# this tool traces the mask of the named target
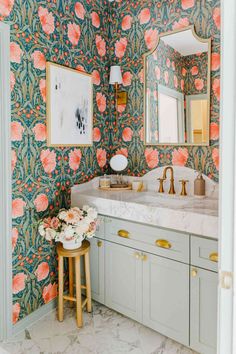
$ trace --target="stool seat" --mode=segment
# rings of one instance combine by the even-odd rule
[[[91,312],[92,308],[91,299],[91,289],[90,272],[89,255],[90,245],[89,241],[85,240],[82,243],[81,247],[73,250],[64,249],[62,244],[58,243],[57,247],[58,259],[59,268],[58,266],[59,289],[58,310],[58,317],[59,321],[63,321],[63,313],[64,311],[63,306],[64,300],[70,301],[72,307],[74,302],[76,303],[77,321],[78,327],[82,327],[83,323],[82,315],[82,311],[86,304],[87,307],[87,311]],[[69,295],[64,295],[64,258],[68,258],[69,262]],[[80,257],[84,257],[85,267],[85,274],[86,284],[81,286],[81,268]],[[86,298],[82,303],[81,289],[86,289]],[[75,264],[75,279],[76,295],[74,298],[74,279],[73,260]]]

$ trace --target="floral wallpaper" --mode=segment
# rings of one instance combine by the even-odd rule
[[[111,139],[112,153],[122,152],[129,159],[128,173],[132,175],[142,175],[154,168],[167,164],[179,165],[201,170],[217,182],[219,178],[219,119],[220,109],[219,105],[220,97],[220,0],[187,0],[165,1],[152,0],[142,1],[117,0],[110,5],[110,63],[121,65],[123,72],[123,85],[128,94],[128,103],[126,107],[120,105],[117,132],[111,131]],[[144,79],[143,66],[143,54],[154,48],[157,42],[158,34],[195,24],[196,33],[203,38],[212,38],[211,99],[210,147],[177,147],[170,146],[156,147],[144,146],[143,140],[144,136],[143,123],[143,83]],[[202,82],[197,82],[197,90],[202,86]],[[194,64],[191,69],[195,73]]]

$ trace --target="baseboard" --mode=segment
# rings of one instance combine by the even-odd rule
[[[55,309],[57,305],[57,298],[56,298],[49,303],[44,305],[30,314],[26,317],[21,320],[14,325],[13,324],[12,331],[12,336],[14,336],[16,335],[30,326],[36,322]]]

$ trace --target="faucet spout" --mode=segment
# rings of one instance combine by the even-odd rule
[[[166,179],[167,177],[167,171],[171,170],[170,171],[170,185],[169,194],[175,194],[174,181],[174,172],[173,167],[169,166],[165,167],[165,168],[163,172],[163,177],[161,178]]]

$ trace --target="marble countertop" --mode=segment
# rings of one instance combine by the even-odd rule
[[[123,192],[119,191],[106,191],[98,189],[98,178],[95,178],[94,180],[81,185],[77,185],[72,188],[72,206],[80,206],[88,204],[97,208],[99,214],[128,220],[170,229],[172,229],[188,233],[218,239],[218,200],[212,197],[200,198],[192,196],[182,197],[178,195],[171,196],[167,194],[160,194],[151,190],[143,192],[127,191]]]

